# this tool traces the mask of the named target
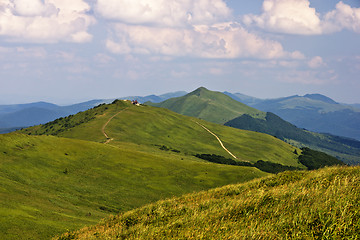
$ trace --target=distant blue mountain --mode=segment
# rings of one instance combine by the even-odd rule
[[[58,118],[63,117],[87,110],[103,103],[110,103],[116,99],[99,99],[66,106],[60,106],[55,104],[44,102],[39,102],[23,104],[5,105],[0,105],[0,134],[10,132],[20,128],[46,123],[54,120]],[[160,102],[170,98],[186,95],[186,92],[175,92],[164,94],[159,96],[151,95],[143,97],[139,96],[133,96],[118,98],[121,99],[137,100],[142,103],[149,101],[156,102]]]
[[[43,102],[36,102],[34,103],[22,104],[4,105],[0,105],[0,114],[12,113],[18,111],[29,108],[34,108],[51,109],[55,109],[59,107],[60,106],[51,103]]]
[[[257,109],[267,112],[271,112],[277,115],[298,127],[307,129],[311,131],[325,133],[352,138],[360,140],[360,108],[356,108],[357,104],[352,106],[344,104],[338,103],[330,98],[320,94],[309,94],[302,96],[295,95],[289,97],[273,99],[260,99],[247,96],[242,94],[237,93],[232,95],[236,97],[235,99]]]
[[[150,95],[143,97],[145,96],[129,96],[120,98],[120,99],[125,100],[125,99],[130,100],[136,100],[141,103],[149,102],[158,103],[171,98],[179,97],[183,96],[187,94],[187,92],[183,91],[178,91],[176,92],[168,93],[157,96],[158,95]]]

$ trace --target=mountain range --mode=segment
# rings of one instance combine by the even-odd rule
[[[360,104],[345,104],[339,103],[326,96],[319,94],[307,94],[303,96],[296,95],[282,98],[272,99],[261,99],[238,93],[223,92],[235,100],[245,104],[263,112],[271,112],[300,128],[303,128],[314,132],[331,134],[360,140]],[[64,117],[68,115],[83,111],[102,103],[109,103],[116,99],[99,99],[67,106],[59,106],[54,104],[42,102],[26,104],[8,105],[0,105],[0,133],[10,132],[20,128],[48,122],[60,117]],[[183,91],[176,92],[159,95],[137,96],[130,96],[118,98],[123,99],[137,100],[142,103],[146,102],[159,103],[168,99],[184,96],[188,93]],[[189,110],[189,103],[182,103],[182,112]],[[238,117],[235,109],[232,116],[228,116],[227,120],[232,117]],[[208,106],[208,115],[210,115],[213,106]],[[220,122],[224,123],[224,119],[217,118],[216,122]],[[212,102],[216,105],[216,100]],[[166,103],[171,105],[171,102]]]

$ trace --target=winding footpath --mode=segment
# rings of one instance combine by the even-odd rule
[[[216,137],[216,138],[220,144],[223,149],[235,159],[237,159],[237,157],[228,150],[224,145],[221,140],[217,135],[212,132],[207,128],[201,124],[199,122],[195,121],[196,123],[207,131],[215,137]]]
[[[103,125],[102,130],[103,135],[105,136],[107,140],[104,144],[106,144],[110,143],[113,139],[112,137],[111,139],[105,131],[105,129],[109,123],[110,123],[112,119],[128,108],[129,107],[125,108],[120,111],[114,115]]]
[[[114,118],[122,112],[126,110],[129,107],[127,107],[116,113],[116,114],[109,118],[107,122],[103,125],[102,130],[101,130],[106,139],[107,139],[106,142],[103,143],[106,144],[110,143],[113,139],[114,138],[110,138],[106,132],[105,131],[105,130],[107,126],[111,121]],[[223,149],[230,155],[235,159],[237,159],[237,157],[226,148],[221,140],[217,135],[212,132],[207,128],[198,122],[197,121],[193,121],[196,123],[211,134],[217,139]]]

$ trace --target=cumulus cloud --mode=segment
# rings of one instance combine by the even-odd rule
[[[106,44],[109,50],[114,53],[123,54],[135,53],[142,54],[156,54],[172,56],[188,56],[208,58],[259,58],[263,59],[282,58],[301,58],[302,54],[298,52],[289,53],[285,51],[280,43],[270,40],[265,40],[247,31],[238,24],[229,22],[210,26],[204,25],[187,28],[153,27],[138,25],[129,25],[122,23],[118,23],[113,26],[113,36],[108,39]]]
[[[95,23],[95,19],[86,13],[90,10],[90,6],[82,0],[0,0],[0,36],[4,36],[11,41],[23,41],[40,42],[42,43],[63,41],[74,42],[85,42],[90,41],[93,37],[86,31],[90,25]]]
[[[260,15],[255,15],[251,14],[243,16],[243,22],[247,25],[253,25],[270,31],[289,34],[310,35],[314,35],[331,33],[347,29],[360,33],[360,8],[353,8],[341,1],[336,5],[336,9],[330,12],[326,13],[323,17],[317,12],[315,8],[311,8],[309,0],[264,0],[263,5],[263,13]]]
[[[336,5],[336,9],[326,14],[324,18],[324,31],[332,32],[333,31],[339,31],[343,29],[346,29],[351,30],[357,33],[360,33],[360,8],[352,8],[348,5],[341,1]]]
[[[231,16],[231,11],[223,0],[200,0],[202,1],[184,0],[180,1],[176,0],[98,0],[96,6],[96,11],[105,18],[118,20],[124,23],[135,24],[141,24],[161,26],[167,26],[176,27],[195,24],[211,24],[228,20]]]
[[[320,56],[316,56],[314,57],[308,62],[308,66],[313,69],[319,68],[324,66],[326,65],[323,61],[323,60]]]
[[[231,11],[223,0],[206,0],[196,1],[186,0],[180,1],[174,0],[98,0],[95,9],[97,13],[107,19],[111,19],[117,21],[110,28],[110,34],[106,42],[106,46],[111,52],[119,54],[150,54],[170,56],[189,56],[205,58],[259,58],[263,59],[282,58],[304,58],[300,52],[287,53],[279,42],[265,39],[249,32],[238,23],[231,21],[232,17]]]

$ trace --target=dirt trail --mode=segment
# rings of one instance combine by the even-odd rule
[[[107,144],[113,140],[113,138],[110,138],[106,132],[105,133],[105,129],[112,119],[118,115],[122,112],[128,108],[125,108],[123,109],[114,115],[103,125],[102,130],[103,135],[105,136],[107,140],[104,144]]]
[[[212,132],[207,128],[198,122],[195,121],[196,123],[207,131],[215,137],[216,137],[216,138],[219,142],[222,148],[235,159],[237,159],[237,157],[233,154],[225,147],[220,139],[217,135]]]

